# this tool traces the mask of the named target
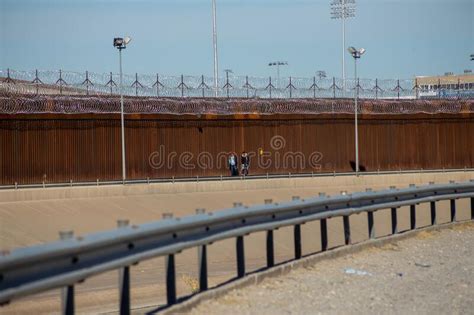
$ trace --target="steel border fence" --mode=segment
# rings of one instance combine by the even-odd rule
[[[74,314],[74,288],[75,284],[95,275],[112,270],[119,269],[120,314],[129,314],[131,306],[130,295],[130,266],[143,260],[164,256],[166,261],[166,283],[167,305],[174,305],[177,301],[176,286],[175,255],[184,250],[195,247],[198,249],[199,287],[200,292],[208,290],[207,255],[207,245],[223,239],[235,238],[237,278],[243,278],[246,274],[244,248],[244,236],[258,232],[266,232],[266,268],[272,268],[275,264],[273,230],[282,227],[293,226],[295,260],[302,258],[302,243],[301,225],[311,221],[320,221],[322,251],[329,250],[328,241],[327,218],[343,217],[344,245],[351,245],[350,215],[367,213],[368,231],[369,240],[375,238],[375,223],[374,212],[383,209],[391,209],[391,234],[398,233],[397,209],[404,206],[410,206],[410,230],[417,229],[416,207],[421,203],[430,203],[430,225],[437,225],[437,201],[450,200],[450,221],[455,223],[457,209],[456,200],[470,198],[471,204],[471,220],[474,220],[474,180],[462,183],[433,184],[417,187],[412,184],[407,188],[396,189],[393,185],[389,190],[374,191],[368,188],[365,192],[350,194],[341,191],[341,195],[329,197],[322,193],[317,197],[304,200],[296,196],[291,201],[278,204],[266,199],[265,204],[247,207],[240,203],[234,203],[234,208],[207,214],[204,209],[196,209],[196,215],[175,219],[171,213],[165,214],[163,220],[138,226],[134,225],[130,226],[128,221],[119,221],[117,230],[103,232],[82,237],[74,237],[72,232],[61,234],[62,241],[15,250],[10,253],[3,253],[0,257],[0,303],[5,304],[18,298],[56,288],[62,288],[62,314]]]

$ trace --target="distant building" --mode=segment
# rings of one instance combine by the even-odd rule
[[[415,83],[419,90],[419,98],[448,97],[455,97],[470,98],[474,97],[474,74],[469,70],[465,70],[463,74],[446,73],[440,76],[417,76],[415,79]]]

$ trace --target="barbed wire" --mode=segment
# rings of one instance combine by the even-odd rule
[[[446,88],[435,91],[421,89],[415,79],[345,79],[345,85],[341,78],[304,78],[292,77],[284,78],[237,76],[230,76],[228,81],[224,78],[219,78],[218,97],[239,98],[353,98],[357,91],[359,99],[395,99],[444,98],[474,98],[474,89],[463,89],[459,85],[454,89]],[[119,75],[111,73],[95,73],[87,71],[83,73],[68,71],[52,71],[48,70],[22,71],[8,69],[0,71],[0,88],[5,91],[18,94],[51,95],[55,94],[66,95],[90,95],[94,96],[111,95],[120,94]],[[133,96],[158,97],[214,97],[213,78],[204,76],[187,76],[145,75],[136,73],[131,75],[127,74],[123,75],[123,83],[122,90],[124,95]]]
[[[350,99],[254,99],[239,98],[235,99],[219,98],[182,98],[132,97],[126,96],[124,100],[124,112],[128,114],[171,114],[175,115],[192,114],[210,114],[221,115],[244,114],[259,114],[263,115],[278,114],[354,114],[354,102]],[[120,113],[120,98],[116,96],[102,95],[85,96],[81,95],[29,95],[0,91],[0,114],[9,114],[59,113],[64,114],[91,113]],[[450,114],[469,113],[474,113],[474,99],[464,100],[376,100],[364,99],[359,102],[358,109],[361,114],[415,114],[419,113],[430,114],[446,113]]]

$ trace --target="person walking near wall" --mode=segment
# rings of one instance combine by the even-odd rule
[[[237,157],[235,153],[231,153],[231,154],[228,159],[228,163],[229,169],[231,173],[231,176],[238,176],[238,172]]]
[[[250,158],[247,152],[245,151],[243,151],[241,155],[241,171],[242,175],[247,176],[248,176],[249,172]]]

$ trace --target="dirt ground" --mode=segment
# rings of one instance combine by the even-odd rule
[[[474,222],[449,229],[421,233],[416,237],[389,244],[379,248],[373,248],[357,253],[319,262],[309,267],[293,270],[288,274],[280,277],[267,279],[257,285],[234,291],[214,300],[204,302],[192,310],[190,314],[260,314],[368,314],[473,314],[474,306],[474,245]]]
[[[375,190],[388,188],[389,183],[396,183],[397,187],[407,187],[409,183],[426,184],[431,180],[445,183],[451,180],[467,180],[473,177],[469,172],[456,174],[402,175],[385,178],[365,179],[348,184],[335,179],[316,180],[300,185],[298,180],[289,187],[283,182],[273,182],[273,187],[259,182],[252,183],[255,189],[236,189],[234,183],[231,190],[201,188],[197,191],[188,192],[184,189],[180,191],[140,194],[106,195],[95,197],[65,198],[62,191],[47,198],[34,198],[12,201],[10,197],[3,199],[0,191],[0,249],[11,249],[38,244],[58,239],[58,230],[74,230],[75,236],[115,228],[117,219],[129,219],[133,225],[161,219],[163,213],[171,212],[180,217],[193,214],[196,208],[206,208],[209,212],[232,207],[233,202],[242,202],[246,205],[261,204],[266,199],[272,199],[276,202],[290,200],[294,196],[305,198],[324,192],[328,194],[338,194],[342,191],[363,191],[368,186]],[[76,308],[79,314],[96,314],[116,311],[118,303],[118,274],[116,270],[89,279],[76,286]],[[164,258],[157,258],[143,262],[131,268],[132,308],[136,309],[165,303],[164,270]],[[235,240],[225,240],[208,247],[209,284],[213,286],[232,278],[236,275],[235,256]],[[0,314],[25,314],[34,309],[36,314],[55,314],[60,312],[60,290],[55,290],[16,301],[0,309]],[[190,294],[196,282],[197,266],[197,249],[190,249],[176,255],[178,296]],[[246,267],[249,272],[265,266],[265,235],[262,231],[245,237],[245,247]],[[275,247],[276,263],[291,259],[293,254],[292,227],[287,227],[275,231]],[[320,251],[319,222],[311,222],[302,226],[303,254]],[[365,214],[351,216],[351,228],[353,243],[367,239],[367,219]],[[329,247],[343,245],[342,219],[335,218],[328,221]],[[376,236],[388,235],[390,231],[390,214],[388,209],[378,211],[375,215]],[[421,204],[417,209],[417,226],[429,225],[429,206]],[[458,220],[469,219],[469,203],[465,200],[458,200]],[[439,204],[438,222],[447,222],[449,218],[449,201]],[[400,230],[408,229],[408,207],[398,209]],[[153,186],[157,191],[163,186]]]

